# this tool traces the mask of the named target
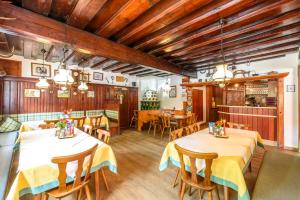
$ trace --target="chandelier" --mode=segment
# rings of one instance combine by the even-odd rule
[[[213,75],[213,77],[212,75],[213,81],[218,82],[219,87],[223,88],[224,87],[227,85],[229,80],[233,78],[233,73],[227,68],[228,66],[225,61],[225,56],[223,46],[223,32],[224,20],[222,19],[220,20],[221,38],[221,51],[222,59],[223,63],[219,65],[216,66],[217,70]]]
[[[36,83],[36,87],[39,88],[42,92],[49,87],[49,84],[47,80],[44,76],[41,76],[39,80],[40,81]],[[44,72],[45,66],[44,64],[45,58],[46,49],[45,51],[44,47],[41,51],[43,55],[43,62],[41,71]],[[42,74],[44,74],[43,72]]]
[[[62,59],[61,63],[58,68],[58,72],[54,77],[53,79],[55,83],[62,86],[65,90],[67,85],[72,85],[74,83],[74,79],[71,74],[71,72],[72,71],[68,70],[65,59],[65,54],[69,51],[65,48],[63,48],[63,61]]]
[[[78,90],[82,92],[84,92],[88,90],[88,88],[87,84],[84,80],[84,66],[83,69],[81,77],[80,84],[78,87]]]

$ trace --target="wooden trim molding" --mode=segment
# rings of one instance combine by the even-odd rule
[[[277,87],[277,137],[278,147],[280,148],[284,148],[284,78],[279,78],[277,82],[278,86]]]
[[[259,107],[245,106],[236,106],[222,105],[217,105],[217,107],[225,107],[240,108],[249,108],[253,109],[251,108],[258,109],[263,109],[261,108],[266,109],[277,109],[277,107]]]
[[[218,111],[219,114],[223,114],[237,116],[245,116],[260,117],[273,118],[277,118],[277,116],[271,115],[265,115],[251,114],[237,113],[232,113],[228,112]]]

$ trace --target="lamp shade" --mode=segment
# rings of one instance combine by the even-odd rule
[[[87,91],[88,89],[88,87],[86,83],[85,82],[81,82],[79,86],[78,85],[78,90],[83,91]]]
[[[227,69],[227,65],[226,64],[216,65],[217,70],[213,75],[212,77],[214,81],[224,81],[229,80],[233,78],[233,75],[231,71]]]
[[[40,77],[39,82],[36,83],[36,85],[38,88],[44,90],[42,89],[47,89],[49,87],[49,83],[48,83],[46,78],[41,78]]]
[[[55,83],[63,85],[68,84],[72,84],[74,83],[74,79],[73,78],[70,74],[70,71],[66,69],[59,69],[58,72],[59,73],[55,75],[54,79]]]

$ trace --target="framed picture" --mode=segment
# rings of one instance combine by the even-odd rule
[[[98,80],[102,81],[103,79],[103,73],[97,72],[93,72],[93,80]]]
[[[90,98],[94,98],[95,96],[95,92],[93,91],[87,91],[87,97]]]
[[[83,80],[85,82],[89,82],[89,75],[91,74],[87,73],[80,72],[79,77],[79,81]]]
[[[43,64],[37,63],[31,63],[31,76],[42,77],[40,76],[47,77],[51,77],[51,65],[46,65],[46,63],[43,67]]]
[[[70,91],[68,90],[58,90],[57,93],[57,97],[60,98],[69,98],[70,96]]]
[[[24,89],[24,97],[39,98],[40,96],[40,90],[36,89]]]
[[[287,85],[286,88],[287,92],[295,92],[295,85]]]
[[[177,95],[176,86],[170,86],[171,88],[169,92],[169,98],[176,98]]]

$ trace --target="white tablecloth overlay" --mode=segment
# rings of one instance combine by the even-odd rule
[[[251,155],[253,155],[257,142],[257,138],[258,132],[254,131],[226,128],[226,132],[229,136],[229,138],[218,138],[208,133],[208,129],[205,129],[185,137],[175,140],[175,143],[181,147],[196,152],[200,152],[205,153],[212,152],[217,153],[219,157],[226,156],[237,156],[242,157],[245,163],[250,159],[247,153],[250,147]],[[198,172],[202,170],[205,166],[204,160],[200,159],[196,159],[196,167]]]
[[[55,129],[48,129],[31,131],[22,133],[22,137],[20,145],[20,150],[19,163],[18,170],[23,170],[33,168],[40,166],[47,165],[58,169],[57,165],[51,162],[51,159],[56,156],[63,156],[70,155],[82,152],[90,148],[96,144],[103,145],[104,143],[89,135],[75,128],[75,132],[76,136],[74,138],[62,139],[58,139],[55,135]],[[72,162],[67,165],[67,172],[68,176],[74,177],[77,166],[77,162]]]

